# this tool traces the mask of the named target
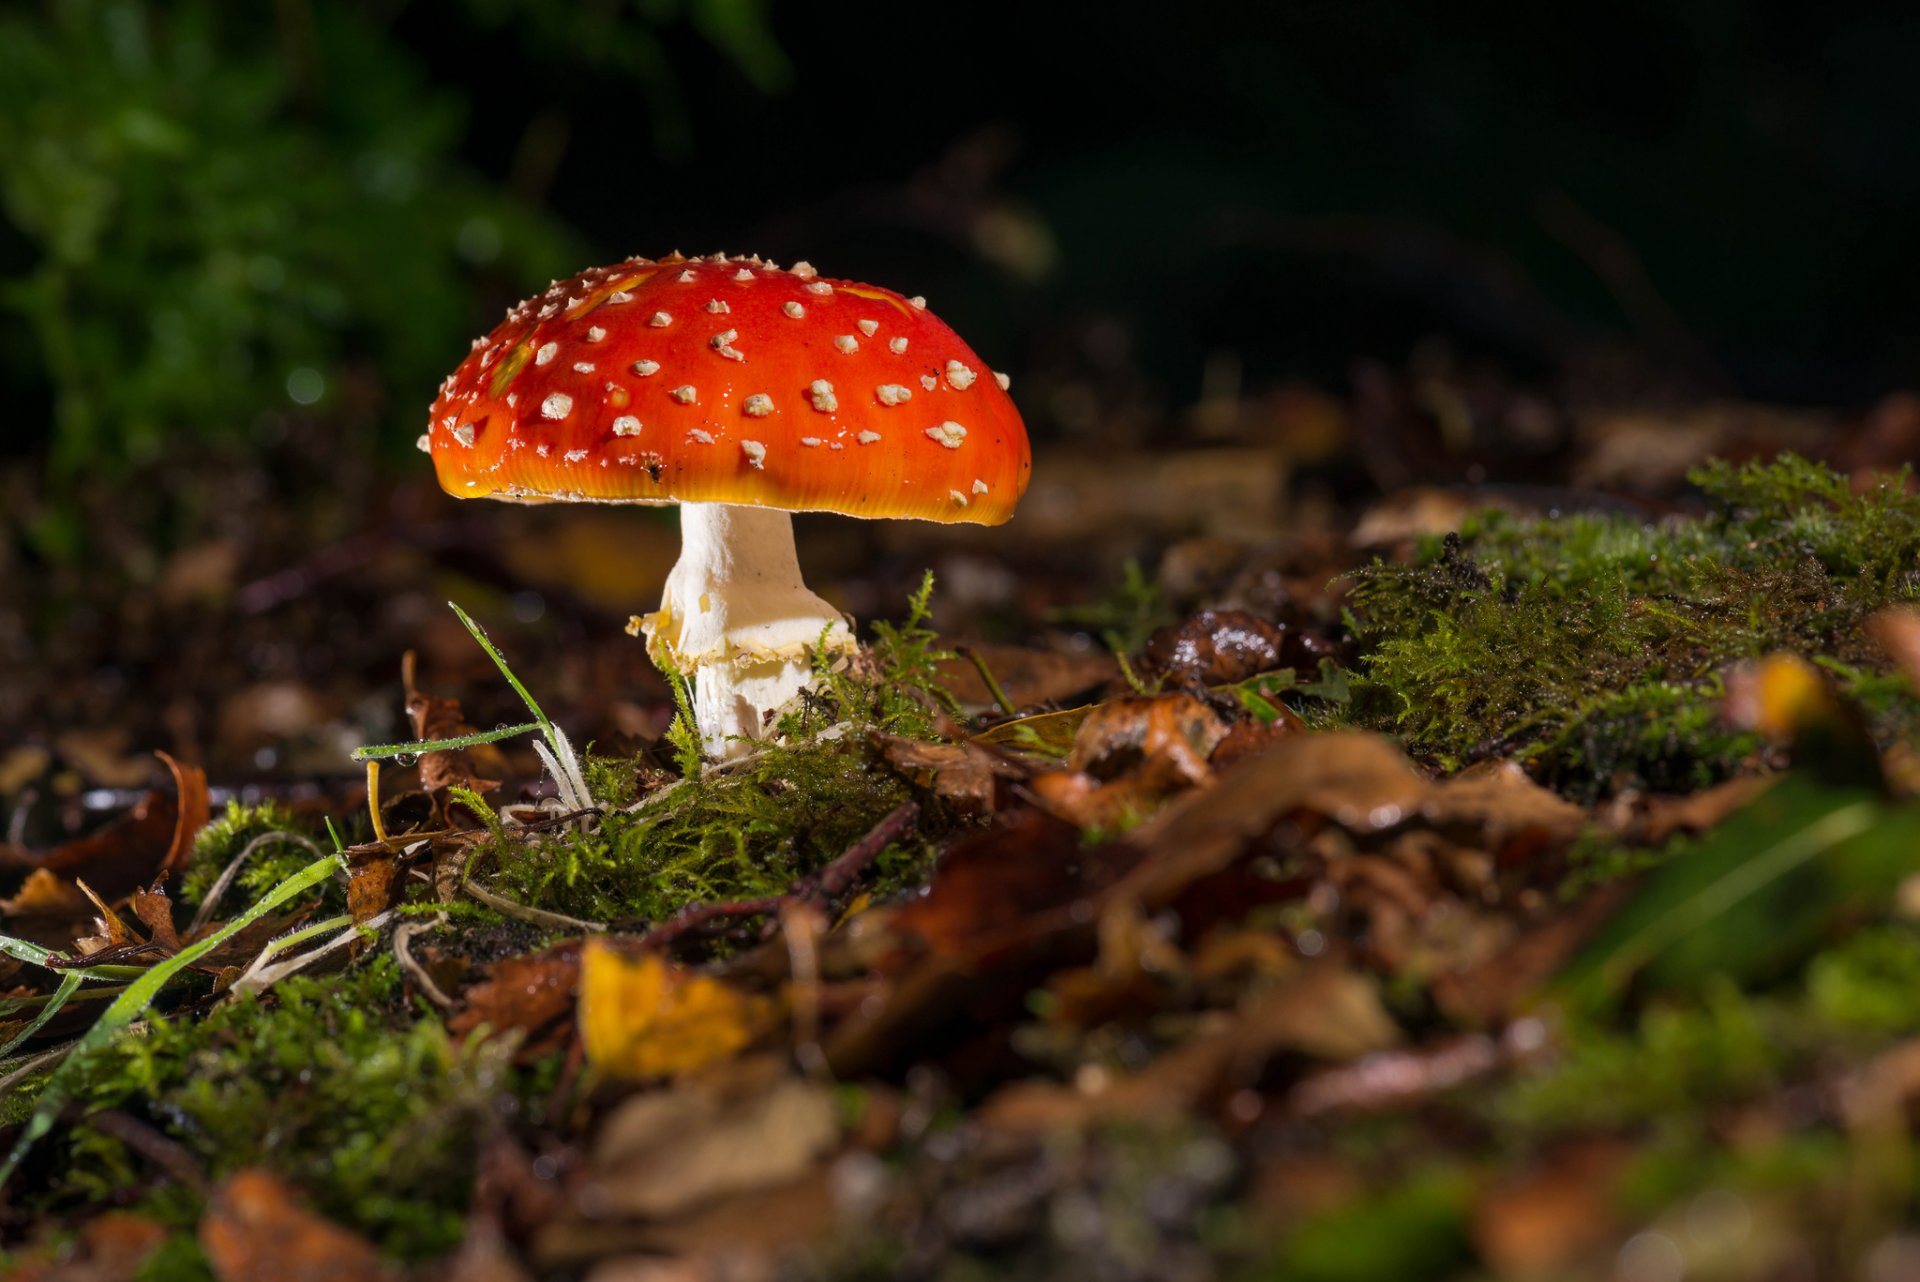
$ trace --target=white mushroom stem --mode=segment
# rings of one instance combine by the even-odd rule
[[[706,753],[721,759],[744,754],[766,731],[765,714],[788,703],[809,683],[815,649],[853,649],[854,639],[841,613],[805,586],[800,573],[789,512],[725,504],[682,504],[682,554],[667,579],[660,610],[637,621],[655,661],[689,675],[693,683],[693,711]]]

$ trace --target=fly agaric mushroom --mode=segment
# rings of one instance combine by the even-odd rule
[[[460,498],[681,505],[683,548],[657,611],[632,619],[656,662],[692,676],[695,719],[708,753],[733,756],[763,732],[767,714],[792,699],[809,681],[811,650],[846,651],[855,645],[844,617],[802,582],[790,523],[793,510],[998,525],[1009,517],[1027,484],[1032,464],[1025,429],[1006,384],[917,299],[872,285],[822,278],[805,262],[786,270],[757,258],[675,256],[587,270],[514,307],[443,384],[419,447],[431,455],[442,487]]]

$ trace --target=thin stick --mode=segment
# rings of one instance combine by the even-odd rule
[[[476,901],[505,915],[538,925],[565,930],[578,930],[589,933],[604,933],[609,927],[603,923],[580,919],[522,904],[491,891],[468,878],[463,878],[461,889]]]
[[[912,828],[919,816],[919,805],[909,800],[888,813],[872,829],[817,874],[801,881],[787,894],[688,906],[644,935],[640,942],[643,947],[667,947],[697,930],[717,922],[775,914],[793,903],[812,904],[833,899],[845,891],[888,846]]]
[[[891,844],[911,830],[919,818],[920,808],[915,801],[903,803],[885,816],[864,836],[802,886],[801,897],[809,899],[832,899],[843,893],[862,872]]]
[[[408,921],[395,928],[393,936],[393,946],[396,958],[403,971],[429,1000],[443,1011],[450,1010],[457,1004],[454,999],[445,993],[411,954],[410,945],[413,936],[435,929],[448,921],[447,915],[442,911],[429,921]]]
[[[955,647],[958,654],[970,662],[983,680],[995,702],[1008,717],[1016,716],[1018,711],[986,663],[985,659],[975,647],[963,644]]]
[[[696,930],[716,922],[774,914],[791,899],[786,895],[780,895],[722,902],[690,905],[647,932],[640,940],[641,947],[664,948]]]
[[[249,841],[229,863],[203,898],[187,931],[190,937],[198,934],[210,923],[218,901],[236,878],[242,866],[260,848],[277,841],[283,841],[305,847],[318,859],[326,854],[315,842],[297,833],[277,831],[263,834]]]

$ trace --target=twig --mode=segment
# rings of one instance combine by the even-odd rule
[[[258,850],[273,842],[285,842],[305,847],[316,859],[324,857],[326,853],[312,840],[298,833],[277,831],[263,834],[249,841],[229,863],[202,899],[187,932],[189,937],[196,936],[210,923],[219,900],[235,879],[245,862]]]
[[[64,1044],[50,1048],[31,1057],[0,1079],[0,1097],[20,1082],[65,1057],[79,1045],[79,1038]]]
[[[280,948],[270,945],[228,989],[228,999],[251,993],[264,991],[282,979],[308,966],[358,938],[361,930],[377,930],[394,916],[391,909],[357,927],[349,924],[332,939],[306,952],[273,966],[265,966],[266,960],[293,939],[300,937],[300,931],[280,942]]]
[[[864,836],[819,872],[802,884],[798,894],[806,900],[831,899],[843,893],[852,883],[887,847],[910,831],[918,821],[920,810],[918,803],[907,800],[886,815]]]
[[[187,1148],[148,1124],[119,1109],[108,1109],[88,1115],[86,1122],[89,1127],[123,1144],[146,1157],[183,1185],[202,1195],[208,1191],[209,1183],[205,1173]]]
[[[774,914],[791,899],[787,894],[714,903],[692,904],[647,932],[640,940],[641,947],[664,948],[693,932],[715,922]]]
[[[522,904],[491,891],[468,878],[463,877],[461,889],[476,901],[505,915],[535,924],[559,929],[576,930],[591,933],[603,933],[609,929],[606,924],[572,917]]]
[[[912,828],[919,818],[919,805],[909,800],[888,813],[866,834],[819,872],[801,881],[787,894],[688,906],[644,935],[640,942],[643,947],[666,948],[691,933],[716,922],[773,915],[793,904],[817,905],[841,895],[887,847]]]
[[[971,663],[983,681],[995,702],[1008,717],[1016,716],[1019,710],[1011,701],[976,647],[962,644],[955,647],[957,653]]]
[[[446,912],[439,912],[429,921],[409,921],[401,924],[393,931],[393,947],[396,958],[402,970],[431,1002],[443,1011],[450,1010],[456,1005],[455,1000],[445,993],[411,954],[410,945],[412,938],[446,924],[448,918]]]

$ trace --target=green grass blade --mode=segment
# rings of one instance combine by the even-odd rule
[[[9,1055],[19,1046],[28,1040],[55,1014],[60,1010],[79,987],[82,981],[82,975],[67,971],[57,989],[39,1013],[22,1030],[0,1047],[0,1060]]]
[[[552,724],[530,693],[514,674],[499,651],[493,644],[483,629],[456,603],[449,601],[448,605],[475,639],[492,659],[510,685],[523,701],[544,735],[552,740]]]
[[[345,865],[337,855],[328,855],[287,878],[231,922],[143,973],[112,1003],[75,1046],[75,1053],[66,1058],[45,1085],[26,1124],[0,1170],[0,1188],[6,1184],[31,1146],[51,1129],[71,1089],[68,1076],[72,1065],[89,1051],[103,1045],[134,1021],[168,982],[201,957],[279,905],[321,882]]]
[[[528,722],[452,738],[360,747],[353,750],[349,757],[356,762],[417,755],[429,752],[455,750],[494,742],[544,728],[541,722]]]

